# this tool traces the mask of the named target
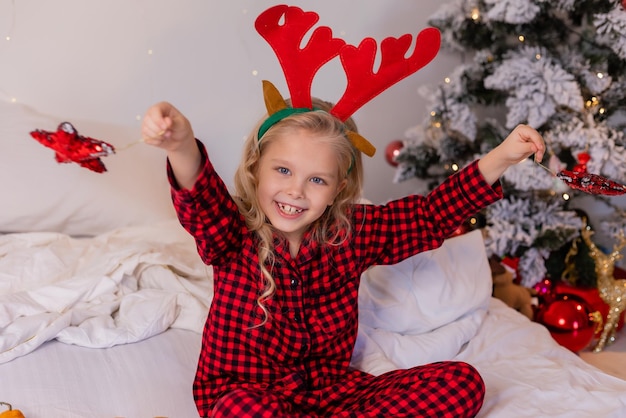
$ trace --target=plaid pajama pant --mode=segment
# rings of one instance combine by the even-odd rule
[[[440,362],[403,370],[395,370],[376,377],[359,371],[351,371],[346,380],[318,391],[269,391],[237,389],[221,397],[212,411],[212,418],[230,417],[270,417],[274,418],[287,417],[339,417],[343,418],[390,417],[474,417],[482,406],[485,388],[481,377],[473,367],[463,362]]]

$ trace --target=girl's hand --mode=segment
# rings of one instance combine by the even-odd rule
[[[201,168],[201,155],[189,120],[177,109],[168,102],[160,102],[150,107],[147,111],[143,120],[141,132],[145,143],[167,150],[168,161],[179,187],[188,189],[192,188]]]
[[[518,125],[503,142],[491,151],[480,160],[478,164],[479,169],[488,183],[493,184],[510,166],[520,162],[534,154],[536,162],[541,162],[545,154],[546,147],[542,137],[536,130],[526,125]]]
[[[147,111],[142,122],[141,134],[145,143],[161,148],[168,152],[175,152],[182,148],[195,144],[195,137],[190,122],[181,112],[168,102],[160,102],[150,107]]]
[[[498,147],[501,148],[502,154],[501,158],[505,159],[511,165],[519,163],[533,154],[535,154],[535,161],[541,162],[544,156],[546,147],[542,136],[534,129],[526,125],[518,125]]]

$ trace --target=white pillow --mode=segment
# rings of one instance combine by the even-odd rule
[[[476,335],[486,315],[491,293],[491,276],[481,232],[475,231],[467,234],[446,240],[439,249],[418,254],[396,265],[374,267],[363,273],[359,296],[359,331],[352,358],[352,367],[377,375],[399,368],[408,368],[438,361],[451,360],[460,352],[465,344]]]
[[[42,145],[30,136],[31,131],[37,129],[56,131],[58,124],[67,120],[43,115],[21,104],[0,101],[0,177],[2,181],[3,206],[0,210],[0,233],[13,232],[51,231],[77,235],[95,235],[122,226],[146,224],[174,217],[165,170],[165,157],[162,151],[140,143],[126,149],[126,146],[140,139],[139,128],[110,125],[99,123],[69,120],[82,135],[104,140],[118,148],[117,154],[104,157],[103,161],[108,171],[104,173],[95,173],[74,163],[60,164],[56,162],[53,150]]]
[[[359,321],[367,326],[405,334],[418,334],[427,332],[453,321],[474,309],[487,306],[492,290],[491,274],[481,232],[476,230],[469,233],[446,240],[440,248],[418,254],[394,265],[372,267],[363,274],[359,294]]]

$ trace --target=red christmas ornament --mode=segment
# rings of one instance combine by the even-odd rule
[[[589,162],[591,158],[589,154],[585,152],[582,152],[578,154],[578,164],[577,164],[573,167],[572,171],[577,173],[582,172],[587,172],[587,163]]]
[[[602,300],[597,287],[583,287],[573,286],[563,282],[558,282],[554,287],[554,294],[568,294],[577,296],[583,299],[588,305],[592,311],[597,311],[601,316],[603,321],[606,321],[610,308],[608,304]],[[624,321],[626,313],[622,312],[617,327],[618,331],[622,329],[624,325]],[[626,278],[626,275],[621,277],[619,276],[625,272],[617,267],[615,269],[615,278]],[[602,327],[596,330],[595,336],[598,337],[602,334]]]
[[[114,147],[106,142],[96,139],[79,135],[77,131],[71,123],[67,122],[62,122],[58,127],[56,132],[52,132],[41,130],[30,131],[30,135],[39,142],[55,151],[55,158],[57,162],[64,163],[75,162],[84,167],[99,173],[106,171],[106,168],[100,158],[115,153]]]
[[[554,283],[549,279],[545,278],[539,282],[533,287],[536,293],[536,294],[540,301],[539,308],[544,304],[549,304],[554,301],[555,295],[556,294],[555,289]]]
[[[396,157],[404,147],[403,141],[399,140],[392,140],[387,146],[385,150],[385,159],[391,166],[395,167],[399,166],[395,159]]]
[[[577,296],[568,294],[557,294],[552,302],[547,302],[540,306],[536,313],[535,320],[545,326],[555,340],[561,345],[576,353],[587,347],[592,341],[595,331],[594,315],[586,302]]]
[[[626,193],[626,186],[599,175],[587,173],[586,171],[580,172],[565,170],[561,170],[557,175],[558,178],[567,184],[571,188],[582,191],[586,193],[598,195],[620,195]]]
[[[626,0],[622,0],[621,3],[622,7],[626,10]]]
[[[626,186],[613,181],[605,177],[595,174],[587,173],[587,164],[592,157],[586,152],[582,152],[577,155],[578,163],[573,167],[571,171],[567,170],[561,170],[555,175],[570,187],[590,194],[615,195],[620,195],[626,193]]]

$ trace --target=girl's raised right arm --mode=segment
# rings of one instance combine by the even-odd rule
[[[141,130],[144,142],[165,150],[173,173],[180,188],[188,189],[192,188],[201,168],[201,155],[196,142],[193,130],[189,121],[178,109],[168,102],[160,102],[150,107],[144,117]]]

